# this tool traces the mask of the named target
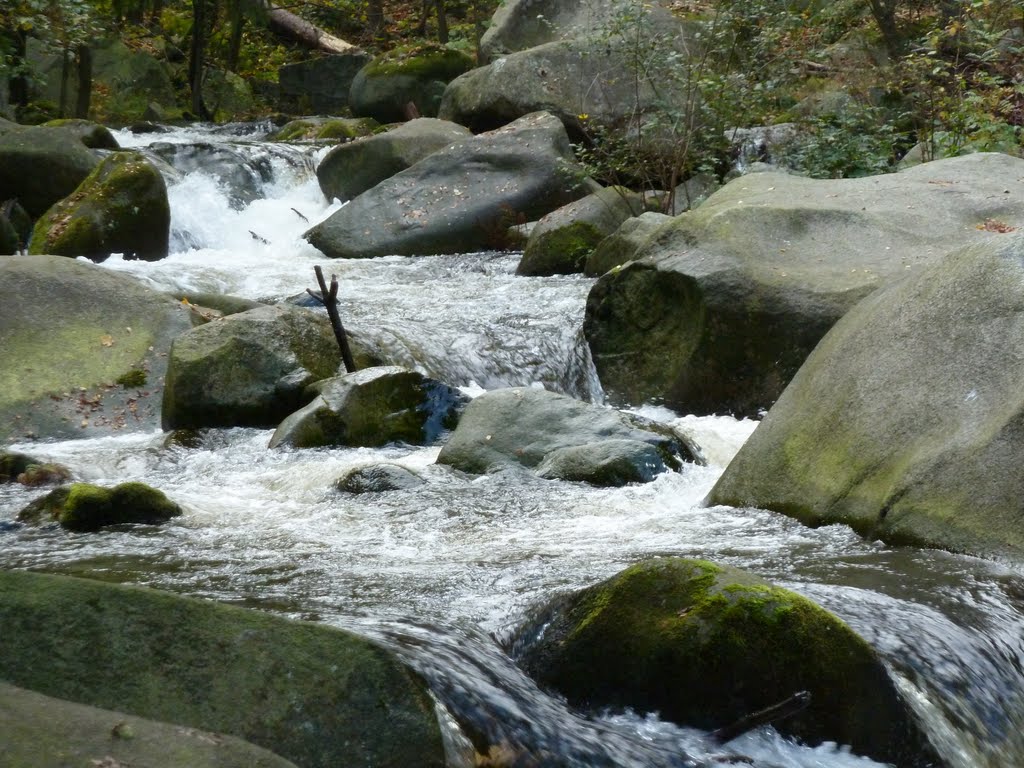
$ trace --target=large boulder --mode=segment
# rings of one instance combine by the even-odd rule
[[[578,273],[582,272],[588,258],[604,238],[614,233],[623,222],[642,213],[644,209],[643,198],[622,187],[608,187],[547,214],[532,228],[516,273],[525,276],[542,276]]]
[[[16,199],[33,218],[40,216],[56,202],[74,192],[100,162],[100,156],[86,145],[72,132],[59,127],[45,127],[39,126],[0,134],[0,201]]]
[[[204,71],[202,86],[202,95],[204,104],[213,116],[222,121],[241,118],[252,114],[256,108],[256,102],[252,88],[244,78],[231,71],[208,67]]]
[[[281,108],[292,114],[340,114],[349,106],[349,94],[352,81],[356,75],[372,58],[368,53],[358,51],[346,54],[328,55],[282,66],[278,70],[278,80],[280,91]]]
[[[463,140],[431,155],[362,194],[305,234],[305,238],[330,258],[366,258],[387,255],[423,255],[461,253],[489,248],[497,235],[503,234],[512,217],[537,218],[587,193],[583,170],[574,160],[567,135],[559,121],[550,114],[536,113],[522,118],[500,130]]]
[[[139,482],[129,482],[106,488],[87,483],[76,483],[56,489],[40,499],[34,501],[18,514],[19,521],[35,524],[55,522],[65,529],[80,532],[96,531],[106,526],[128,524],[159,524],[181,515],[183,510],[168,498],[163,492]]]
[[[770,508],[816,526],[844,522],[868,537],[989,555],[1024,556],[1024,478],[1018,468],[1024,460],[1024,412],[1020,392],[1024,361],[1018,353],[1024,338],[1024,234],[1002,234],[952,254],[863,300],[824,338],[727,469],[709,496],[709,503]]]
[[[65,438],[106,434],[129,425],[142,429],[159,426],[159,400],[171,341],[191,326],[188,309],[173,299],[146,287],[130,276],[60,256],[13,256],[0,259],[0,349],[4,350],[0,373],[0,442],[18,437]]]
[[[621,266],[631,260],[652,235],[656,231],[671,220],[671,216],[651,211],[647,211],[638,216],[627,219],[612,233],[601,241],[587,257],[583,272],[586,276],[597,277],[614,268]]]
[[[425,44],[417,47],[393,49],[365,65],[353,79],[349,96],[350,105],[354,114],[373,118],[382,123],[408,120],[411,116],[407,105],[414,105],[416,116],[436,117],[446,84],[474,67],[473,59],[464,52],[434,44]]]
[[[705,729],[720,728],[805,690],[811,694],[807,709],[774,724],[779,731],[814,744],[829,741],[851,746],[854,752],[907,768],[939,765],[874,649],[837,617],[798,594],[774,586],[746,572],[706,562],[676,558],[654,558],[636,564],[608,580],[550,604],[518,639],[523,667],[540,682],[565,695],[572,704],[597,711],[610,707],[658,712],[661,718]]]
[[[585,481],[600,485],[618,485],[649,480],[659,473],[679,467],[683,461],[696,461],[697,452],[684,437],[663,426],[637,416],[582,402],[568,396],[536,388],[513,388],[488,392],[473,400],[467,407],[457,427],[440,452],[437,462],[470,473],[481,474],[515,466],[540,469],[543,477]]]
[[[629,0],[507,0],[498,6],[480,42],[481,55],[485,61],[492,61],[501,56],[558,40],[594,36],[606,36],[623,27],[625,20],[636,13],[636,4]],[[677,24],[670,12],[658,2],[645,4],[647,14],[664,29]]]
[[[234,737],[159,722],[50,697],[0,682],[0,719],[4,724],[4,738],[0,743],[0,763],[8,768],[65,768],[70,765],[115,768],[134,765],[155,768],[295,768],[294,764],[266,750]]]
[[[381,768],[440,768],[445,765],[442,741],[431,698],[423,682],[387,651],[347,632],[322,625],[294,622],[273,615],[144,589],[58,576],[13,571],[0,573],[0,679],[22,688],[88,705],[245,739],[303,767],[372,765]]]
[[[394,442],[422,445],[433,443],[446,430],[453,426],[468,398],[457,390],[415,371],[395,366],[382,366],[369,368],[320,382],[318,396],[308,405],[287,417],[276,430],[270,441],[270,448],[286,445],[297,447],[340,446],[379,446]]]
[[[1024,225],[1024,203],[1013,193],[1024,171],[1024,160],[997,154],[976,154],[927,164],[900,173],[859,179],[815,180],[768,172],[741,177],[723,187],[698,208],[674,218],[648,239],[626,266],[601,276],[588,297],[584,329],[602,385],[613,404],[657,401],[682,413],[754,415],[771,405],[823,335],[851,307],[882,284],[927,265],[952,248],[987,238],[990,230]]]
[[[328,319],[324,314],[289,305],[259,307],[198,326],[176,339],[170,351],[161,422],[166,430],[208,427],[252,426],[266,427],[275,426],[288,415],[307,403],[313,397],[305,391],[309,384],[334,375],[340,363],[340,354]]]
[[[272,141],[338,141],[343,142],[373,135],[383,129],[377,121],[372,118],[354,118],[309,116],[289,121],[267,138]]]
[[[461,126],[434,118],[420,118],[402,124],[391,130],[334,147],[319,164],[316,171],[321,190],[328,199],[350,200],[388,178],[408,168],[429,155],[470,136],[470,132]]]
[[[28,252],[35,254],[51,254],[103,261],[113,253],[122,253],[127,259],[158,260],[168,256],[170,229],[170,209],[165,181],[159,171],[140,152],[117,152],[105,158],[71,195],[56,203],[37,221]]]
[[[637,128],[639,116],[650,115],[642,121],[643,126],[688,121],[687,115],[693,106],[693,89],[685,87],[678,62],[673,63],[673,56],[665,56],[660,69],[655,64],[637,73],[635,41],[631,39],[598,37],[556,41],[505,56],[490,64],[473,70],[452,81],[445,91],[438,116],[470,127],[474,132],[496,128],[529,113],[544,110],[557,116],[575,138],[607,132],[627,136]],[[689,37],[681,31],[673,39],[669,52],[685,51]],[[666,110],[676,117],[664,119]]]
[[[40,126],[48,128],[59,128],[69,136],[75,138],[87,147],[94,149],[119,150],[120,146],[110,130],[105,126],[90,120],[74,118],[61,118],[48,121]]]

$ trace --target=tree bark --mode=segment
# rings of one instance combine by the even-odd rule
[[[352,53],[362,50],[357,46],[330,34],[293,13],[277,6],[267,0],[262,0],[262,4],[268,15],[268,25],[270,30],[276,34],[311,49],[334,54]]]
[[[191,94],[191,112],[200,119],[207,119],[208,115],[202,97],[202,84],[203,80],[206,36],[206,0],[193,0],[193,20],[189,67],[189,79]]]
[[[77,88],[75,110],[75,117],[87,120],[91,103],[92,73],[92,54],[88,44],[78,44],[76,50],[78,83]]]
[[[317,264],[314,269],[321,291],[317,292],[307,289],[307,293],[320,303],[325,306],[339,347],[344,365],[348,373],[354,373],[357,369],[338,310],[337,294],[339,286],[337,276],[332,274],[330,288],[326,284],[321,267]]]

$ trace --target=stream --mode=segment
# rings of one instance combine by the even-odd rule
[[[649,484],[606,489],[506,472],[472,478],[433,464],[439,448],[406,447],[267,450],[271,429],[211,430],[197,448],[166,447],[159,431],[71,441],[17,444],[12,448],[67,465],[79,479],[106,485],[139,479],[163,491],[187,511],[169,524],[85,534],[17,525],[17,511],[45,491],[0,485],[0,567],[44,570],[154,587],[344,627],[391,647],[429,681],[448,732],[448,759],[452,768],[472,766],[472,752],[456,721],[545,766],[646,768],[729,764],[784,768],[867,768],[880,765],[840,745],[800,746],[765,726],[721,747],[701,732],[626,711],[583,717],[526,679],[502,648],[515,629],[552,596],[592,584],[650,555],[697,557],[743,568],[805,595],[839,615],[878,650],[939,751],[954,768],[1024,767],[1024,565],[867,542],[842,525],[813,529],[765,510],[702,506],[702,500],[757,422],[720,417],[695,417],[648,406],[638,411],[690,433],[709,462],[662,475]],[[128,262],[115,255],[100,267],[129,273],[163,291],[228,293],[269,302],[299,296],[315,284],[313,265],[339,276],[341,314],[348,328],[372,340],[393,361],[462,388],[471,395],[505,386],[541,386],[599,403],[603,396],[579,330],[591,279],[576,276],[527,278],[514,275],[519,254],[487,253],[330,262],[301,238],[301,233],[339,207],[324,200],[313,171],[325,148],[265,144],[252,125],[140,135],[117,132],[121,146],[147,148],[178,169],[167,173],[172,212],[172,255],[161,263]],[[429,482],[418,489],[352,497],[332,490],[332,482],[351,467],[383,460],[413,468]]]

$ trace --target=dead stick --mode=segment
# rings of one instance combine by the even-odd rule
[[[339,315],[337,298],[338,288],[337,275],[332,275],[330,289],[328,290],[321,267],[317,264],[314,269],[321,290],[319,294],[307,288],[307,291],[311,296],[325,306],[338,344],[345,367],[347,372],[351,373],[357,370],[348,342],[346,333]]]
[[[746,715],[728,726],[716,730],[711,733],[711,738],[719,744],[724,744],[758,727],[792,715],[800,711],[809,705],[811,698],[810,692],[802,691],[778,703],[756,712]]]

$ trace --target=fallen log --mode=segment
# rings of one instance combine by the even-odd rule
[[[268,27],[273,33],[311,49],[332,54],[354,53],[361,51],[359,47],[325,31],[295,14],[266,0],[262,0],[261,4],[267,15]]]

